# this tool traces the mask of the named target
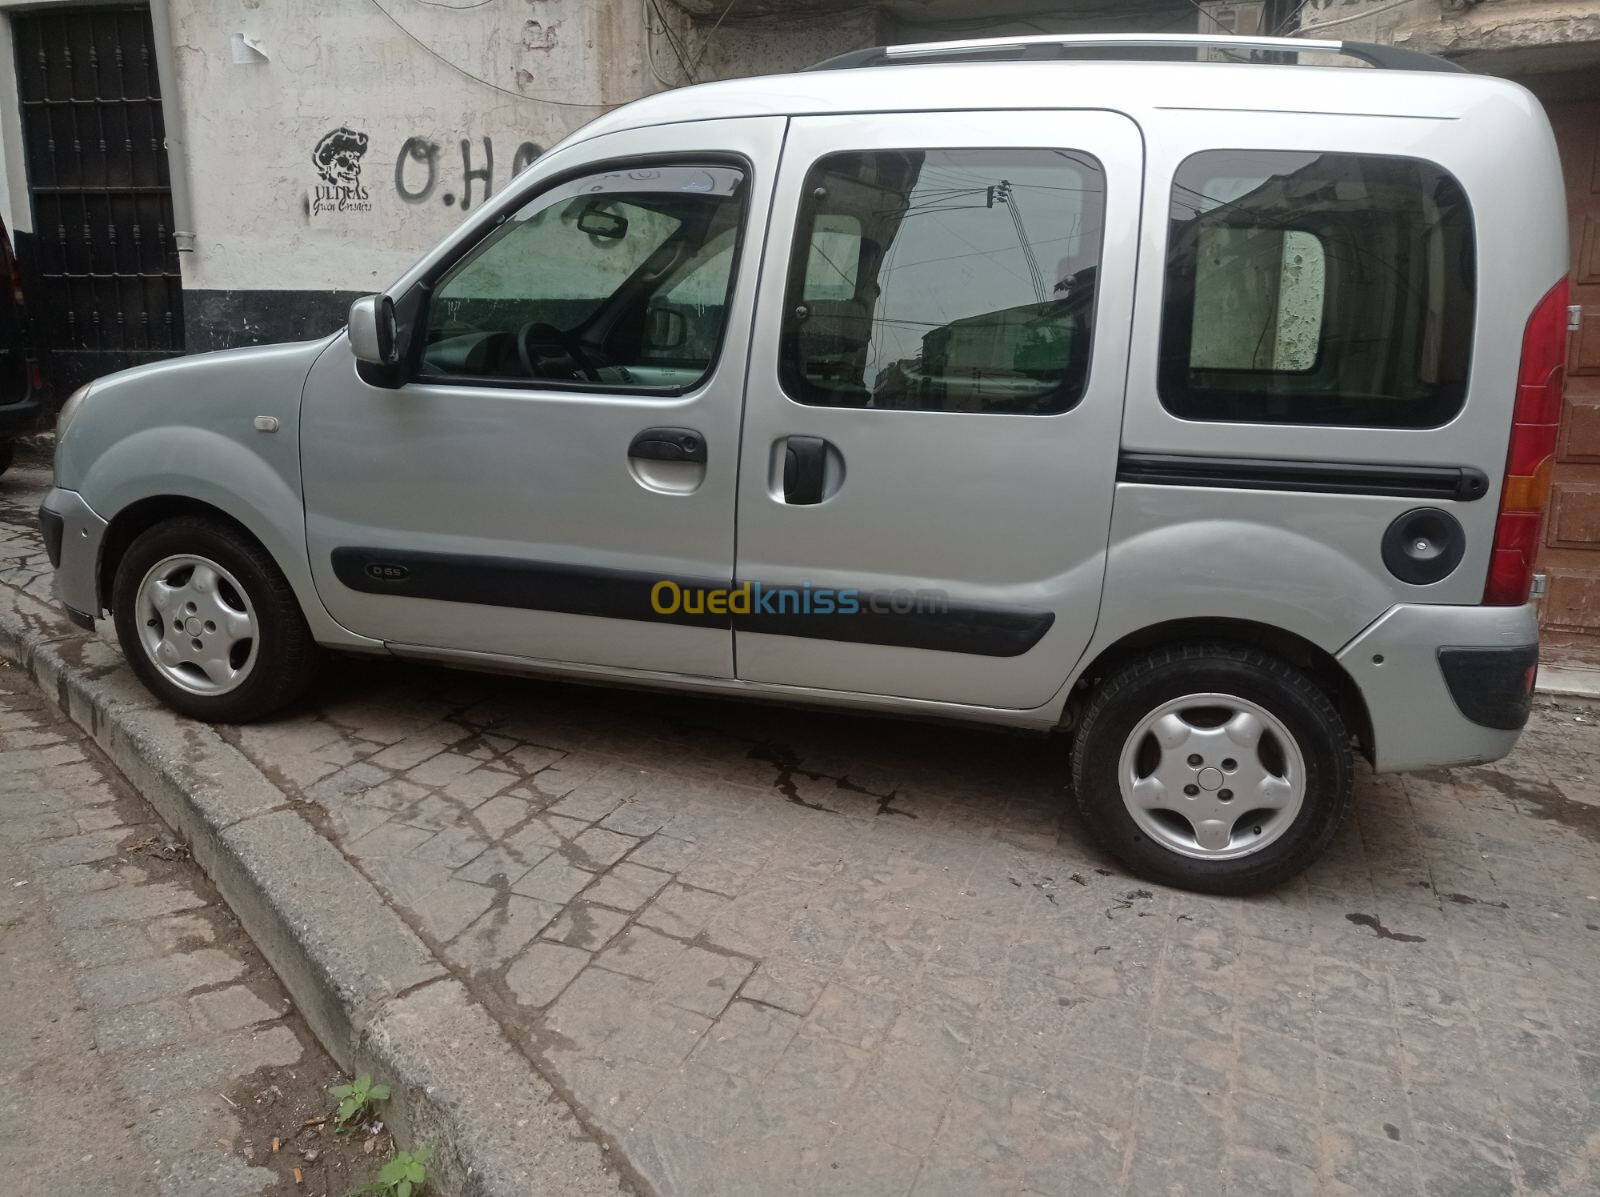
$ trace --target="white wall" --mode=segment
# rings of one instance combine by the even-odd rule
[[[511,177],[520,146],[546,148],[599,112],[660,86],[643,70],[638,6],[566,0],[500,0],[459,11],[411,0],[380,0],[393,22],[370,0],[172,0],[180,104],[167,103],[167,120],[183,120],[194,214],[195,252],[184,256],[185,286],[206,289],[372,289],[383,286]],[[354,133],[356,174],[331,187],[312,160],[320,140],[341,127]],[[267,60],[235,64],[232,41],[242,32]],[[492,177],[466,175],[486,169],[492,156]]]

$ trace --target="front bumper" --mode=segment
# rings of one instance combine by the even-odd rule
[[[40,525],[55,572],[55,593],[73,619],[82,626],[90,626],[101,610],[98,582],[98,564],[107,523],[74,491],[55,488],[45,497],[40,510]]]
[[[1374,768],[1381,773],[1483,763],[1504,757],[1513,749],[1528,714],[1529,668],[1537,662],[1537,622],[1533,606],[1501,607],[1406,604],[1394,607],[1341,650],[1337,657],[1362,693],[1372,723]]]

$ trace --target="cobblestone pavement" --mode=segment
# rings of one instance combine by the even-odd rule
[[[86,1193],[214,1196],[285,1192],[276,1173],[251,1163],[242,1152],[240,1107],[254,1107],[256,1091],[294,1074],[320,1088],[334,1068],[289,1009],[276,980],[194,866],[174,852],[155,816],[69,723],[41,698],[24,672],[0,661],[0,1012],[0,1194]],[[340,1192],[306,1164],[307,1193]]]
[[[1322,863],[1279,893],[1244,901],[1199,897],[1132,880],[1099,854],[1067,807],[1065,744],[1018,735],[342,661],[334,663],[311,709],[276,723],[226,731],[384,893],[649,1187],[671,1194],[887,1193],[1595,1193],[1600,1183],[1600,726],[1583,708],[1542,707],[1516,755],[1496,767],[1359,780],[1356,814]],[[37,591],[41,572],[23,529],[0,541],[0,581]]]

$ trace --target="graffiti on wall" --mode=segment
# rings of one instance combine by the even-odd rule
[[[311,160],[321,181],[314,189],[310,206],[311,214],[367,212],[371,210],[370,195],[361,182],[362,161],[368,149],[369,138],[366,133],[341,126],[324,134],[313,149]]]
[[[455,168],[454,156],[448,154],[439,144],[420,136],[412,136],[404,142],[396,159],[393,189],[404,203],[415,205],[434,199],[447,207],[458,206],[463,212],[487,200],[495,191],[496,158],[493,139],[484,136],[475,144],[471,138],[459,140],[459,173]],[[507,179],[518,174],[542,154],[542,148],[534,142],[524,140],[511,155]]]

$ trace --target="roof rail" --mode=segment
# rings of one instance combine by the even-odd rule
[[[1184,34],[1106,34],[1102,35],[1041,35],[909,44],[854,50],[828,59],[807,69],[815,71],[910,64],[921,62],[1056,61],[1087,57],[1086,50],[1117,49],[1146,52],[1181,48],[1240,50],[1273,54],[1311,52],[1334,53],[1354,58],[1380,69],[1461,73],[1465,68],[1438,56],[1399,47],[1358,42],[1287,38]]]

